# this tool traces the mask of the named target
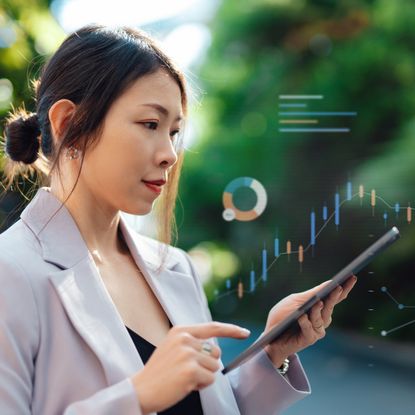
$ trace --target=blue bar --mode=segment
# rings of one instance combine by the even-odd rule
[[[252,270],[250,272],[250,291],[251,293],[254,292],[255,288],[255,272],[256,271]]]
[[[352,183],[349,181],[347,184],[347,200],[352,200]]]
[[[263,249],[262,252],[262,278],[265,283],[267,279],[267,253],[266,249]]]
[[[280,102],[279,107],[288,108],[304,108],[308,105],[307,104],[299,103],[285,104],[287,103],[281,103]]]
[[[395,206],[395,212],[398,213],[399,213],[400,209],[400,207],[399,203],[396,203]]]
[[[340,198],[339,193],[336,193],[335,196],[335,225],[338,226],[339,226],[340,222],[339,214],[340,206]]]
[[[316,222],[315,213],[316,212],[312,211],[310,216],[311,218],[311,237],[310,244],[314,246],[315,244],[315,233],[316,235],[315,228],[315,220]]]
[[[279,132],[288,132],[286,133],[293,132],[311,132],[330,133],[345,133],[350,132],[350,128],[281,128],[280,127]]]
[[[291,94],[287,95],[279,95],[279,99],[296,99],[300,100],[309,99],[322,99],[325,97],[322,95],[295,95]]]
[[[324,205],[323,208],[323,220],[327,220],[328,218],[328,209],[326,205]]]
[[[388,217],[388,214],[385,212],[383,216],[384,220],[386,221]]]
[[[229,289],[231,288],[231,283],[230,279],[227,279],[226,282],[226,288]]]
[[[279,240],[277,237],[274,242],[274,256],[277,257],[278,257],[280,253],[279,252]]]
[[[278,115],[283,116],[356,116],[358,112],[279,112]]]

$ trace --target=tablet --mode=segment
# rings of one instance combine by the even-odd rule
[[[316,303],[325,298],[337,287],[343,284],[350,277],[358,272],[370,262],[373,260],[376,255],[383,251],[400,237],[399,229],[393,227],[345,267],[334,276],[331,281],[300,307],[280,323],[274,327],[265,335],[261,337],[238,356],[222,370],[222,373],[227,373],[234,369],[249,359],[268,344],[274,341],[285,332],[298,326],[297,320],[302,315],[308,312]]]

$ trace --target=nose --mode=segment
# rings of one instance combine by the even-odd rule
[[[163,143],[159,149],[156,156],[157,160],[156,159],[156,164],[166,169],[171,167],[177,162],[178,158],[177,152],[171,139],[169,134],[168,140],[163,140]]]

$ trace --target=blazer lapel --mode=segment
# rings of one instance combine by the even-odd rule
[[[144,366],[115,307],[96,269],[92,259],[87,258],[73,267],[50,274],[49,278],[57,292],[69,318],[80,335],[98,357],[104,369],[108,384],[112,384],[125,378],[126,375],[132,375]]]
[[[130,229],[122,217],[120,223],[123,234],[131,253],[173,325],[189,325],[209,321],[208,317],[205,313],[204,306],[201,302],[192,276],[187,269],[183,268],[182,264],[184,260],[179,252],[169,253],[165,262],[165,268],[159,271],[161,256],[158,250],[152,245],[154,241],[149,240]],[[200,395],[203,409],[206,415],[213,415],[225,413],[229,415],[240,415],[238,407],[231,387],[224,375],[218,373],[214,384],[200,391]]]
[[[173,325],[186,325],[198,323],[207,320],[203,309],[198,299],[198,294],[192,276],[188,274],[181,264],[183,260],[178,252],[173,253],[171,248],[168,249],[164,267],[160,270],[159,269],[163,252],[159,250],[159,245],[154,241],[140,235],[128,226],[124,218],[121,216],[120,227],[133,258],[143,274],[147,282],[153,291],[170,320]]]
[[[103,367],[108,384],[112,384],[125,378],[142,368],[143,364],[116,308],[100,276],[99,272],[76,224],[66,207],[46,188],[41,188],[23,212],[21,218],[37,237],[41,246],[43,259],[47,262],[55,265],[59,270],[48,275],[50,281],[54,287],[67,314],[75,329],[96,355]]]

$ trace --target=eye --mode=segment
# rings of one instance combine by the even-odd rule
[[[141,123],[144,127],[152,130],[156,130],[158,126],[158,123],[154,121],[146,121]]]
[[[177,130],[172,131],[170,134],[170,136],[173,138],[171,139],[176,139],[180,132],[181,131],[177,129]]]

